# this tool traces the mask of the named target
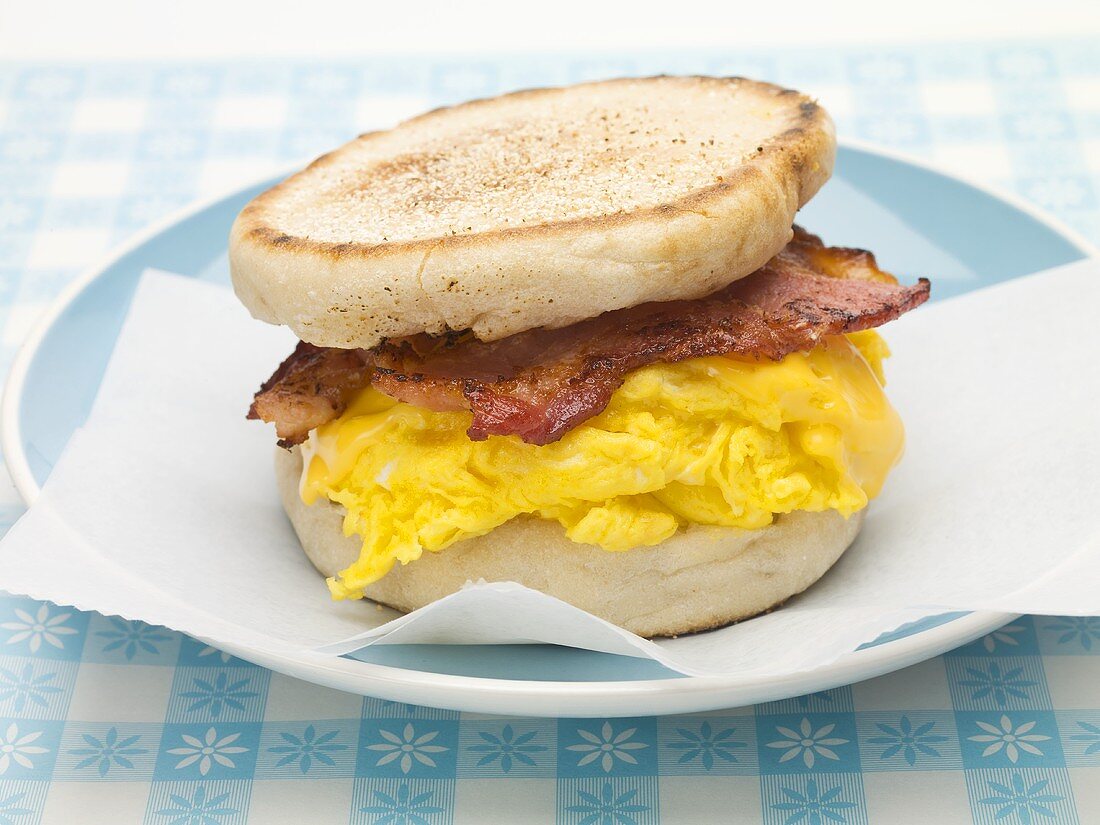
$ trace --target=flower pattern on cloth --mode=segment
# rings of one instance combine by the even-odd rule
[[[366,749],[384,753],[374,764],[378,767],[397,761],[403,774],[408,774],[412,768],[414,760],[427,767],[434,768],[438,766],[431,755],[446,752],[447,747],[432,743],[439,735],[439,731],[431,731],[421,734],[417,733],[412,723],[407,723],[399,734],[383,729],[378,732],[384,741],[368,745]]]
[[[334,766],[335,762],[329,754],[347,749],[347,745],[334,742],[339,732],[334,730],[318,735],[313,724],[307,726],[300,737],[285,731],[279,734],[287,744],[269,747],[268,752],[282,755],[276,764],[277,768],[297,762],[301,774],[307,774],[315,761],[328,766]]]
[[[28,794],[25,792],[19,792],[0,799],[0,825],[13,825],[26,815],[35,813],[32,808],[25,807],[23,801]]]
[[[793,825],[797,823],[805,822],[809,825],[821,825],[826,821],[841,823],[847,821],[841,812],[857,807],[856,803],[842,799],[843,788],[838,785],[822,792],[815,780],[809,779],[803,792],[786,786],[781,789],[786,801],[773,803],[770,807],[776,810],[788,813],[783,825]]]
[[[207,789],[200,784],[188,798],[179,794],[171,794],[169,798],[170,804],[156,811],[157,816],[169,818],[171,825],[219,825],[223,818],[239,812],[227,804],[230,797],[229,792],[207,797]]]
[[[747,743],[733,738],[737,729],[730,727],[715,732],[708,721],[704,721],[696,731],[681,726],[675,730],[682,739],[668,743],[670,749],[683,751],[677,762],[683,764],[699,759],[705,770],[709,771],[713,768],[716,758],[731,763],[737,762],[737,758],[733,751],[740,748],[747,748]]]
[[[97,632],[96,636],[109,640],[101,649],[105,652],[121,650],[127,660],[132,660],[140,650],[153,655],[160,653],[158,645],[170,640],[171,636],[161,628],[149,625],[144,622],[124,620],[118,617],[110,617],[109,620],[114,627],[110,630]]]
[[[250,676],[231,681],[227,672],[220,672],[212,681],[198,677],[193,680],[194,688],[179,695],[193,701],[187,708],[188,713],[203,710],[207,711],[211,719],[218,719],[226,708],[242,711],[246,709],[245,700],[259,696],[256,691],[244,689],[252,682]]]
[[[1074,741],[1086,742],[1090,743],[1084,748],[1083,755],[1091,755],[1100,752],[1100,725],[1095,724],[1083,721],[1078,721],[1077,725],[1087,733],[1083,733],[1071,734],[1069,738]]]
[[[991,653],[995,652],[999,646],[1006,647],[1019,647],[1017,636],[1026,632],[1026,628],[1022,625],[1016,624],[1008,624],[983,637],[981,641],[982,646],[986,652]]]
[[[372,791],[374,804],[359,808],[363,812],[380,816],[372,821],[376,825],[432,825],[428,817],[433,814],[443,813],[445,808],[430,804],[434,795],[434,791],[425,791],[414,795],[407,784],[402,784],[393,795],[377,790]]]
[[[0,701],[12,700],[12,710],[16,713],[21,713],[28,707],[28,702],[41,708],[49,708],[49,697],[62,692],[62,688],[52,683],[56,680],[57,673],[51,672],[36,674],[33,664],[27,663],[19,674],[9,669],[0,667]]]
[[[476,764],[480,767],[486,766],[498,761],[503,773],[509,773],[515,761],[531,767],[537,766],[533,754],[548,751],[547,747],[533,741],[537,735],[537,731],[529,731],[517,736],[511,724],[506,724],[499,735],[480,730],[479,735],[485,741],[481,744],[470,746],[469,751],[484,754]]]
[[[217,658],[221,663],[226,664],[230,662],[233,658],[231,654],[208,645],[202,648],[198,654],[199,659],[207,657]]]
[[[167,753],[184,757],[174,765],[177,770],[186,768],[197,763],[199,772],[203,776],[207,775],[214,764],[229,768],[237,767],[232,756],[247,752],[248,748],[233,744],[240,738],[239,732],[219,737],[216,728],[210,727],[201,739],[186,733],[180,735],[184,745],[166,751]]]
[[[1015,764],[1022,752],[1042,757],[1043,752],[1035,743],[1047,741],[1052,737],[1031,732],[1037,724],[1034,720],[1015,726],[1008,715],[1001,715],[999,722],[999,727],[977,719],[975,723],[984,733],[969,736],[967,740],[979,743],[989,743],[982,752],[983,758],[999,753],[1003,748],[1009,761]]]
[[[633,727],[616,732],[610,721],[605,721],[597,733],[579,727],[575,733],[585,742],[569,745],[566,749],[570,751],[584,754],[577,762],[577,766],[585,766],[598,761],[600,768],[605,772],[611,772],[616,760],[631,764],[637,764],[637,760],[631,752],[649,747],[645,742],[631,741],[637,732],[637,728]]]
[[[135,768],[130,758],[148,753],[148,749],[135,746],[141,738],[140,734],[120,737],[116,727],[111,727],[102,740],[88,734],[82,734],[87,746],[69,750],[70,754],[86,757],[75,765],[77,770],[94,766],[100,776],[106,776],[113,766],[129,769]]]
[[[0,628],[13,631],[6,641],[7,645],[16,645],[24,641],[28,642],[28,648],[31,653],[37,652],[44,643],[59,649],[65,649],[64,637],[79,633],[77,629],[66,624],[73,614],[69,611],[51,612],[50,605],[43,603],[33,616],[19,607],[14,610],[16,620],[0,623]]]
[[[949,740],[947,736],[932,733],[935,726],[935,721],[928,721],[914,727],[907,715],[903,715],[896,726],[876,722],[876,726],[884,735],[868,738],[869,743],[886,746],[878,758],[886,760],[901,752],[906,763],[911,766],[916,765],[917,752],[933,757],[941,757],[940,753],[935,746]]]
[[[42,735],[42,731],[21,732],[18,724],[13,722],[6,729],[0,739],[0,775],[5,774],[13,764],[29,770],[34,768],[34,757],[48,753],[49,749],[40,745],[34,744]]]
[[[806,768],[811,769],[815,766],[818,757],[839,762],[840,756],[831,748],[841,745],[848,744],[849,740],[843,738],[830,736],[836,726],[833,722],[815,730],[809,719],[804,716],[797,731],[784,726],[777,726],[776,731],[785,738],[767,743],[766,747],[785,750],[778,760],[782,763],[800,757]]]
[[[1049,819],[1055,819],[1056,813],[1049,805],[1064,800],[1063,796],[1045,791],[1051,780],[1041,779],[1029,784],[1020,773],[1013,773],[1009,784],[993,781],[987,783],[992,795],[978,800],[982,804],[992,806],[996,809],[994,815],[995,819],[1002,820],[1013,814],[1022,825],[1031,825],[1036,815]]]
[[[566,808],[569,812],[581,814],[578,825],[634,825],[638,820],[632,815],[650,810],[649,806],[637,802],[638,790],[632,789],[616,794],[612,784],[608,782],[603,785],[599,795],[580,790],[577,794],[581,801]]]
[[[1066,616],[1045,625],[1045,629],[1059,634],[1057,640],[1059,644],[1068,644],[1076,641],[1085,651],[1091,651],[1094,644],[1100,645],[1100,617]]]
[[[1024,667],[1015,667],[1004,670],[998,662],[991,662],[985,670],[968,666],[967,672],[972,678],[960,681],[959,685],[971,688],[971,699],[979,700],[990,696],[999,707],[1005,707],[1011,697],[1022,699],[1030,699],[1028,689],[1037,685],[1036,681],[1023,678]]]
[[[42,737],[42,730],[33,730],[28,734],[21,733],[19,725],[12,722],[0,738],[0,775],[7,773],[12,764],[17,764],[22,768],[29,770],[34,768],[34,757],[50,752],[50,748],[46,748],[33,743]]]

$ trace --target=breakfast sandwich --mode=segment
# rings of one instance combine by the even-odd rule
[[[337,599],[367,598],[408,612],[456,591],[470,581],[513,581],[543,591],[644,636],[665,636],[716,627],[769,610],[817,581],[855,539],[867,507],[902,454],[903,426],[883,393],[886,345],[874,329],[928,300],[929,282],[901,285],[865,251],[831,247],[794,223],[796,213],[830,177],[835,155],[834,127],[825,110],[801,93],[741,78],[655,77],[525,91],[429,112],[387,131],[364,134],[254,199],[242,212],[230,232],[230,261],[235,292],[257,319],[290,327],[301,342],[256,393],[248,416],[276,425],[276,470],[282,501],[306,553]]]

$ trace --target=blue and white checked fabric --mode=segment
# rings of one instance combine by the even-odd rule
[[[170,631],[20,598],[0,596],[0,823],[277,823],[281,822],[426,823],[556,822],[571,825],[740,822],[795,823],[1064,823],[1100,821],[1100,619],[1027,617],[943,657],[867,682],[766,705],[681,717],[595,720],[494,718],[390,703],[331,691],[268,672]],[[416,58],[334,63],[61,66],[0,64],[0,373],[39,312],[83,266],[149,222],[202,195],[228,188],[418,110],[515,87],[660,71],[746,74],[813,91],[836,117],[841,134],[892,146],[1011,189],[1055,213],[1096,242],[1100,240],[1100,50],[1093,42],[981,44],[851,51],[819,50],[594,58],[486,58],[477,62]],[[23,510],[7,481],[0,484],[0,530]]]

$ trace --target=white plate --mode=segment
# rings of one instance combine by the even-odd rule
[[[888,635],[830,664],[777,680],[745,676],[681,677],[649,661],[540,645],[507,647],[375,646],[351,659],[309,654],[282,658],[228,645],[227,652],[287,674],[330,687],[392,700],[467,711],[549,716],[636,715],[682,713],[776,700],[869,678],[926,659],[979,637],[1015,617],[1009,614],[975,613],[936,617]],[[834,244],[872,247],[886,267],[907,277],[920,274],[932,277],[937,299],[1097,253],[1079,236],[1017,200],[876,149],[846,144],[840,150],[836,175],[801,215],[799,221]],[[53,305],[17,355],[6,386],[0,417],[4,455],[16,486],[27,501],[32,501],[74,429],[85,419],[139,275],[148,266],[208,280],[226,281],[225,239],[233,217],[248,200],[273,182],[269,179],[178,214],[143,235],[78,280]]]

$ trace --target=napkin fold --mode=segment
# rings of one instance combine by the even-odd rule
[[[1100,351],[1091,336],[1100,295],[1100,260],[1087,260],[923,307],[883,330],[895,354],[887,363],[888,393],[907,425],[907,454],[870,508],[861,537],[820,582],[775,612],[730,627],[676,639],[647,641],[547,595],[510,583],[477,583],[407,616],[366,602],[333,602],[300,548],[278,500],[271,466],[272,432],[244,418],[251,392],[294,345],[289,332],[252,321],[228,289],[165,273],[147,272],[140,283],[88,421],[73,437],[39,497],[0,544],[0,589],[166,626],[206,639],[278,654],[312,649],[339,656],[372,644],[475,644],[543,642],[652,659],[690,676],[739,672],[778,677],[820,666],[905,623],[954,610],[1100,615],[1100,434]]]

